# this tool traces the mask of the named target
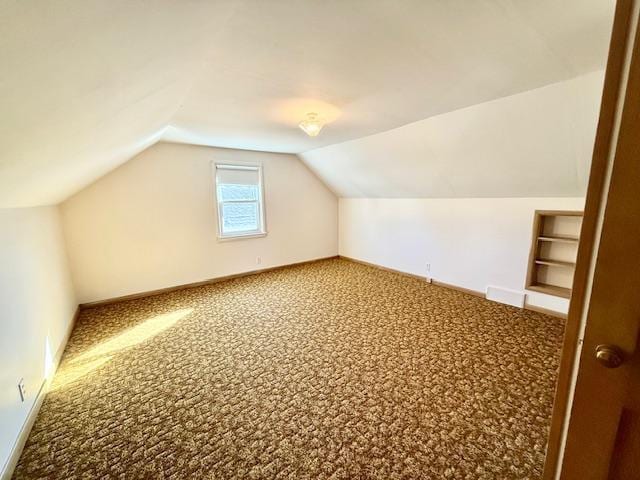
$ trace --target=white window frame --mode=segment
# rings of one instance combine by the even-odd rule
[[[266,222],[263,171],[262,165],[258,164],[249,164],[233,162],[213,162],[213,174],[214,194],[217,210],[218,235],[217,237],[219,241],[223,241],[252,238],[267,236]],[[226,203],[253,203],[253,201],[247,200],[238,200],[221,202],[218,196],[217,172],[218,168],[242,170],[258,170],[258,209],[260,229],[247,232],[236,232],[223,234],[223,205]]]

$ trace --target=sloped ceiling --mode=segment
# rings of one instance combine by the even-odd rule
[[[26,206],[58,202],[158,140],[184,98],[215,35],[210,28],[217,23],[223,24],[232,12],[233,2],[214,2],[190,0],[95,0],[15,1],[0,0],[0,206]]]
[[[614,0],[486,0],[480,1],[398,0],[220,0],[58,0],[54,2],[1,1],[0,8],[0,207],[25,206],[59,202],[159,139],[215,146],[300,153],[382,132],[426,118],[569,79],[604,68]],[[305,112],[312,109],[331,121],[317,138],[306,137],[296,126]],[[416,189],[390,191],[355,185],[344,191],[351,195],[412,195]],[[316,169],[336,190],[343,191],[333,180],[342,165],[332,163],[334,171]],[[342,175],[361,175],[369,165]],[[452,194],[465,195],[461,185]]]
[[[436,116],[384,132],[300,154],[301,158],[341,197],[427,198],[530,197],[577,197],[585,195],[598,115],[600,98],[604,75],[601,70],[569,80]]]

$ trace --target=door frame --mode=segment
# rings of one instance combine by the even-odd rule
[[[571,296],[564,337],[543,476],[543,480],[554,480],[560,472],[563,452],[582,342],[582,337],[590,300],[591,287],[590,282],[595,267],[597,250],[602,222],[602,215],[609,188],[608,181],[617,138],[622,106],[627,90],[627,81],[631,55],[637,56],[638,52],[634,50],[634,31],[638,21],[634,16],[635,8],[640,0],[617,0],[615,10],[597,129],[585,203],[584,216],[581,232]]]

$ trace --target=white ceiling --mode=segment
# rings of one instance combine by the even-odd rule
[[[341,197],[423,198],[534,197],[579,197],[585,195],[598,115],[604,72],[598,71],[568,80],[439,115],[384,132],[303,153],[299,156]]]
[[[62,0],[49,1],[0,0],[0,206],[9,207],[56,203],[125,161],[157,140],[180,105],[196,75],[213,37],[211,28],[216,22],[222,24],[232,11],[233,2],[212,2],[197,0]]]
[[[434,115],[534,88],[602,68],[605,60],[612,1],[606,0],[467,0],[427,1],[423,0],[355,1],[251,1],[239,7],[220,33],[194,86],[170,124],[176,129],[166,133],[168,139],[212,145],[296,153],[376,133]],[[296,127],[306,110],[301,99],[299,112],[286,103],[293,98],[317,100],[336,107],[342,114],[316,138],[305,137]]]
[[[226,147],[298,153],[384,131],[429,117],[603,69],[614,1],[610,0],[291,0],[57,0],[53,2],[0,1],[0,206],[23,206],[59,202],[159,139]],[[316,139],[307,137],[295,126],[309,108],[333,120]]]

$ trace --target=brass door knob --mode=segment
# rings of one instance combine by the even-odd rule
[[[613,345],[602,344],[597,346],[595,350],[596,354],[596,360],[602,365],[607,368],[617,368],[622,364],[624,360],[624,356],[622,351],[617,347]]]

